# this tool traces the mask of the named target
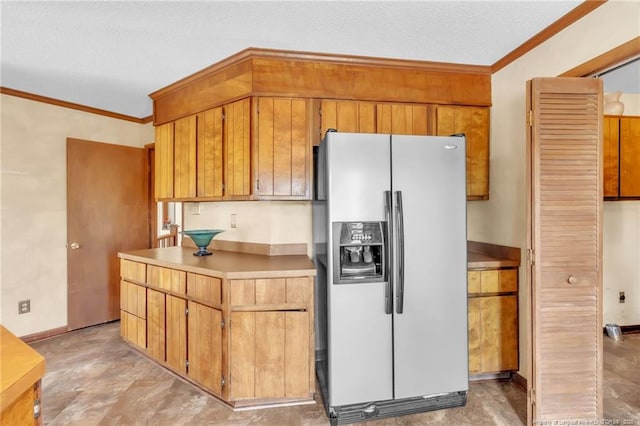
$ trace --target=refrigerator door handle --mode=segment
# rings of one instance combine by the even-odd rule
[[[391,236],[392,232],[391,227],[391,217],[392,195],[391,191],[384,191],[385,199],[385,219],[387,226],[387,232],[388,232],[385,255],[385,259],[384,260],[387,268],[386,275],[385,298],[385,314],[393,314],[393,298],[392,294],[393,284],[393,271],[390,260],[392,255],[390,253],[392,244],[390,243],[392,240]]]
[[[403,314],[404,294],[404,235],[403,214],[402,191],[396,191],[396,218],[395,223],[396,223],[397,249],[397,257],[398,279],[396,285],[396,312],[399,314]]]

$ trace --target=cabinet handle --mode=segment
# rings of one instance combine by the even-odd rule
[[[578,278],[575,276],[574,275],[570,275],[567,280],[568,283],[574,285],[572,284],[576,284],[578,282]]]

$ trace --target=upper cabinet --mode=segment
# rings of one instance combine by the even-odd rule
[[[445,136],[464,133],[466,141],[467,196],[470,200],[489,199],[489,108],[460,106],[437,105],[435,109],[433,122],[435,127],[431,134]]]
[[[321,121],[321,138],[329,128],[344,132],[447,136],[464,132],[466,139],[467,197],[470,200],[485,200],[489,198],[489,107],[480,107],[416,104],[375,103],[352,101],[323,100],[320,107]]]
[[[163,200],[311,200],[313,146],[319,143],[326,130],[332,128],[344,132],[382,133],[416,135],[466,133],[468,142],[469,199],[488,199],[488,109],[491,104],[491,76],[489,67],[285,51],[250,48],[151,94],[156,130],[156,198]]]
[[[311,183],[311,173],[312,145],[310,141],[310,128],[309,123],[310,101],[305,99],[261,97],[256,99],[255,123],[256,121],[255,144],[257,153],[255,169],[257,178],[256,183],[256,195],[260,198],[280,197],[295,198],[309,198]]]
[[[640,198],[640,117],[634,116],[605,116],[603,122],[603,133],[604,137],[603,144],[603,191],[605,199],[612,200],[619,199]]]

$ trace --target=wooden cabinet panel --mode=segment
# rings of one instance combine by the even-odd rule
[[[174,197],[174,123],[168,123],[155,127],[155,146],[154,150],[155,154],[155,199],[169,199]]]
[[[187,368],[187,329],[186,300],[168,295],[166,295],[166,363],[181,374],[186,374]]]
[[[640,197],[640,117],[620,117],[620,197]]]
[[[121,337],[127,340],[141,348],[146,348],[146,320],[138,317],[121,309],[120,323],[121,327]]]
[[[197,115],[197,195],[199,197],[219,197],[223,196],[224,181],[223,170],[223,107],[218,107],[201,113]]]
[[[130,313],[143,319],[146,318],[146,288],[126,281],[121,281],[120,296],[120,305],[121,309]]]
[[[481,374],[496,373],[518,369],[518,334],[517,295],[504,296],[473,297],[469,299],[468,308],[468,318],[469,374]]]
[[[468,302],[468,339],[469,373],[473,375],[505,372],[518,369],[518,324],[517,297],[516,293],[518,289],[518,271],[515,267],[506,269],[476,270],[468,271],[468,291],[470,295]]]
[[[309,195],[310,187],[310,171],[311,143],[309,139],[308,122],[309,101],[305,99],[279,98],[258,98],[256,102],[257,126],[257,154],[256,175],[258,180],[256,185],[258,196],[292,196],[303,197]]]
[[[220,305],[222,296],[221,289],[221,280],[218,278],[212,277],[191,273],[187,273],[187,295],[198,299],[204,303],[215,305]]]
[[[31,386],[12,402],[4,408],[0,414],[0,424],[10,426],[40,425],[42,422],[42,415],[37,419],[34,418],[34,403],[38,398],[36,395],[37,391],[36,386]]]
[[[517,370],[518,364],[517,296],[491,296],[479,298],[481,306],[480,310],[482,326],[481,341],[481,371],[486,372],[498,372],[508,370]]]
[[[147,352],[153,357],[161,361],[165,361],[165,294],[151,289],[147,289]]]
[[[428,135],[427,105],[399,104],[378,104],[376,108],[377,112],[376,119],[376,132],[384,134],[421,135]]]
[[[121,259],[120,264],[120,274],[123,279],[127,280],[131,280],[143,283],[146,282],[146,266],[145,264],[127,260],[125,259]]]
[[[620,121],[618,117],[609,117],[605,116],[603,122],[603,193],[604,197],[619,197],[619,133]]]
[[[320,139],[322,139],[328,129],[335,129],[340,132],[363,133],[376,133],[376,104],[372,102],[344,101],[332,100],[323,100],[321,103],[321,132]]]
[[[229,394],[231,400],[253,398],[255,394],[255,371],[256,367],[255,360],[255,312],[232,312],[231,317],[229,366],[230,372],[230,387]]]
[[[178,120],[174,123],[175,127],[174,132],[174,198],[191,198],[196,196],[196,116],[190,116]]]
[[[224,164],[226,168],[226,175],[225,192],[227,196],[246,195],[251,195],[251,179],[250,160],[251,156],[250,147],[250,128],[251,118],[250,99],[247,98],[224,106],[224,113],[225,117],[224,124],[225,143],[224,148]]]
[[[209,390],[217,395],[222,395],[222,311],[189,301],[188,306],[189,311],[188,332],[188,355],[189,361],[188,376]]]
[[[231,331],[231,399],[256,398],[284,398],[307,397],[313,392],[312,388],[309,359],[311,351],[310,323],[311,319],[309,312],[269,311],[265,312],[233,312]]]
[[[481,332],[482,328],[481,313],[481,298],[468,298],[468,354],[469,374],[478,374],[482,372]]]
[[[186,293],[186,272],[152,265],[148,265],[147,276],[147,284],[155,286],[165,290],[183,294]]]
[[[307,277],[293,277],[289,278],[279,278],[248,280],[230,280],[230,300],[231,306],[254,305],[277,305],[286,303],[311,305],[313,301],[313,283],[311,278]]]
[[[518,273],[517,269],[492,269],[494,270],[470,271],[468,273],[468,293],[493,293],[516,292],[518,287]]]
[[[488,199],[489,193],[489,108],[479,107],[453,106],[437,105],[436,110],[436,135],[445,136],[461,133],[465,134],[466,141],[467,197],[473,199]]]

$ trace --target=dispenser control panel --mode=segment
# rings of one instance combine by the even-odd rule
[[[382,235],[380,223],[376,222],[369,222],[365,223],[361,222],[350,222],[348,223],[343,223],[343,226],[340,240],[340,244],[382,244]]]

